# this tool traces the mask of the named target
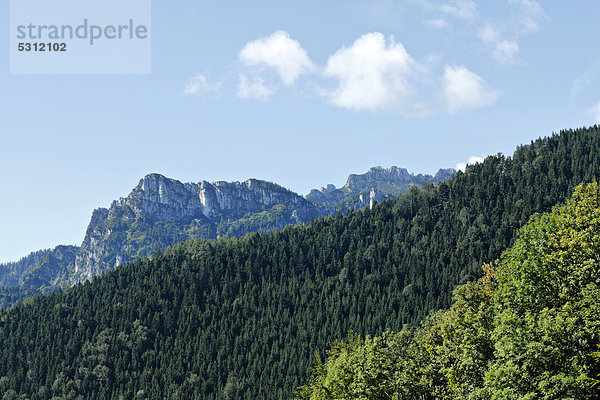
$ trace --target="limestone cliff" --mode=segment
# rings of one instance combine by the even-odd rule
[[[200,238],[215,239],[224,236],[240,236],[250,232],[265,231],[291,224],[301,223],[336,212],[367,207],[405,192],[412,186],[440,182],[451,177],[455,171],[451,169],[441,170],[434,176],[410,174],[406,169],[394,167],[386,169],[376,167],[361,175],[350,175],[345,186],[338,189],[333,185],[311,192],[305,198],[276,184],[255,179],[249,179],[243,182],[213,182],[185,183],[157,174],[150,174],[141,179],[128,196],[114,201],[109,208],[99,208],[93,211],[85,236],[80,247],[72,246],[58,246],[54,249],[32,253],[18,262],[0,265],[0,288],[23,287],[27,296],[90,279],[106,270],[144,256],[150,256],[181,241]]]

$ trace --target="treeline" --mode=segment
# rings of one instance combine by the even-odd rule
[[[129,398],[288,399],[310,374],[315,354],[351,330],[361,335],[377,335],[389,329],[400,331],[405,324],[417,324],[432,310],[449,307],[454,286],[479,278],[482,263],[495,260],[513,242],[515,233],[534,212],[545,211],[568,197],[578,183],[598,179],[600,160],[600,128],[595,127],[565,132],[518,148],[513,157],[493,156],[437,186],[428,185],[365,210],[312,221],[305,225],[234,239],[189,242],[106,273],[102,277],[57,294],[35,298],[0,313],[0,392],[29,398],[90,399]]]
[[[380,336],[362,338],[352,334],[347,342],[335,342],[324,365],[318,358],[310,383],[299,390],[298,399],[314,400],[341,399],[498,399],[600,399],[600,363],[598,349],[600,342],[600,186],[594,183],[576,188],[573,199],[549,213],[535,215],[521,231],[514,246],[505,252],[498,267],[484,265],[485,275],[477,281],[457,287],[454,291],[454,302],[447,311],[432,314],[419,329],[405,329],[399,333],[386,332]]]

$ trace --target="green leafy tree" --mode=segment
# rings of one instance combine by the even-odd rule
[[[600,187],[594,183],[577,187],[572,199],[563,206],[555,207],[552,212],[534,216],[529,224],[522,229],[514,246],[504,254],[496,297],[497,313],[493,338],[496,343],[496,358],[486,374],[486,393],[492,398],[534,398],[545,399],[568,398],[585,398],[590,389],[585,376],[596,376],[599,367],[593,365],[589,356],[600,340]]]
[[[515,244],[504,253],[498,267],[484,264],[484,276],[477,281],[460,286],[454,290],[453,303],[447,311],[433,313],[417,331],[398,334],[387,332],[381,336],[361,338],[352,335],[346,344],[335,344],[324,364],[318,363],[308,384],[300,389],[298,399],[349,399],[353,398],[412,399],[597,399],[600,394],[593,386],[600,371],[596,349],[600,340],[600,185],[593,183],[576,187],[572,199],[548,213],[536,215],[519,233]]]
[[[317,363],[310,381],[308,385],[300,388],[297,395],[297,399],[314,400],[337,399],[403,399],[414,398],[415,394],[423,391],[422,383],[417,380],[416,365],[417,356],[413,353],[417,350],[411,331],[405,330],[399,333],[385,332],[380,336],[361,338],[354,334],[350,334],[347,342],[336,342],[328,353],[328,361],[323,365],[318,357]]]

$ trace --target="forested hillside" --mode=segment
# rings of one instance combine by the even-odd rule
[[[34,252],[16,262],[7,263],[4,268],[0,268],[0,286],[18,286],[23,275],[29,266],[33,264],[36,265],[40,263],[48,254],[51,250],[42,250]]]
[[[58,246],[50,250],[35,252],[17,262],[0,265],[0,308],[8,307],[26,298],[59,290],[101,274],[104,270],[152,255],[177,243],[195,239],[215,239],[226,236],[243,236],[248,233],[268,231],[353,209],[357,210],[369,206],[374,202],[396,197],[413,186],[420,186],[426,183],[437,183],[451,178],[455,171],[451,169],[441,169],[435,176],[410,174],[406,169],[394,167],[387,169],[376,167],[361,175],[350,175],[345,186],[339,189],[332,185],[313,191],[305,198],[274,183],[253,179],[243,182],[185,183],[157,174],[147,174],[127,197],[116,200],[108,207],[94,210],[81,246]]]
[[[457,287],[454,291],[454,302],[448,311],[433,314],[418,330],[405,329],[399,333],[386,332],[381,336],[361,338],[351,334],[348,342],[337,342],[330,351],[325,365],[318,361],[309,384],[299,391],[298,398],[307,400],[348,399],[578,399],[599,399],[600,363],[592,356],[600,343],[600,186],[594,183],[587,186],[580,185],[567,205],[557,206],[551,213],[536,214],[520,232],[514,246],[504,253],[499,266],[484,265],[485,276],[477,281]]]
[[[266,399],[289,398],[307,378],[317,351],[324,351],[333,340],[345,338],[349,329],[361,335],[377,335],[388,329],[400,331],[405,324],[416,324],[433,309],[448,308],[454,287],[480,276],[481,264],[497,259],[513,242],[516,232],[534,212],[545,211],[568,197],[578,183],[598,179],[600,172],[600,128],[596,127],[561,133],[518,148],[513,157],[493,156],[437,186],[425,185],[400,197],[357,212],[314,220],[307,224],[268,233],[252,234],[240,239],[200,240],[177,245],[161,254],[104,273],[102,277],[57,294],[36,298],[0,313],[0,391],[33,399],[60,398],[197,398]]]

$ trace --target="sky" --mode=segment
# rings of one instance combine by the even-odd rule
[[[597,22],[600,4],[595,0],[563,1],[502,0],[495,1],[443,0],[251,1],[153,1],[151,16],[151,72],[147,74],[44,75],[10,74],[10,39],[0,41],[0,196],[0,262],[15,261],[32,251],[62,244],[81,244],[92,210],[127,195],[144,175],[155,172],[186,182],[258,179],[272,181],[301,194],[331,183],[341,187],[349,174],[366,172],[371,166],[399,166],[415,173],[435,173],[439,168],[460,167],[494,153],[512,154],[517,146],[554,132],[600,123],[600,26]],[[11,9],[6,1],[0,9],[0,19],[8,25]]]

